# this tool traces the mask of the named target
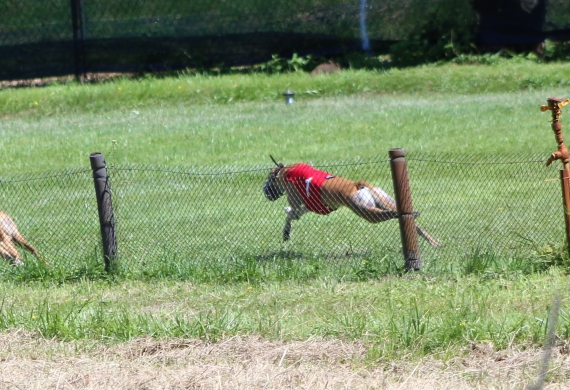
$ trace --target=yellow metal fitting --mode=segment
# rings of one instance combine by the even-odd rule
[[[540,108],[542,112],[544,112],[548,110],[559,109],[570,103],[570,99],[566,99],[566,100],[559,102],[552,106],[546,105],[542,105]]]

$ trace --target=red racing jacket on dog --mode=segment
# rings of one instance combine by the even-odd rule
[[[297,189],[307,209],[318,214],[325,215],[333,211],[323,204],[321,196],[321,187],[326,180],[335,177],[326,172],[318,170],[307,164],[299,163],[285,173],[285,180],[293,184]]]

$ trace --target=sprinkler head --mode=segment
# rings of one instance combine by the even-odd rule
[[[285,103],[288,104],[288,105],[293,103],[293,95],[294,97],[295,93],[289,90],[286,91],[286,92],[282,94],[285,98]]]

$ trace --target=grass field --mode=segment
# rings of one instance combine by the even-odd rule
[[[0,133],[4,140],[0,150],[5,157],[0,166],[6,173],[27,172],[85,166],[89,154],[94,151],[102,151],[116,163],[147,163],[173,165],[258,164],[267,161],[268,152],[287,160],[316,160],[384,154],[392,147],[435,152],[461,152],[550,151],[553,141],[547,124],[549,115],[540,113],[539,108],[551,94],[564,96],[570,82],[563,77],[568,67],[564,62],[546,65],[514,59],[491,66],[431,66],[382,72],[347,71],[334,77],[312,77],[307,74],[202,76],[191,75],[162,79],[125,80],[86,86],[69,84],[27,89],[9,89],[1,91],[2,126]],[[296,91],[296,105],[286,107],[280,94],[288,89]],[[308,136],[315,142],[305,142]]]
[[[346,72],[328,77],[310,77],[303,74],[206,77],[191,75],[160,79],[121,80],[94,85],[54,85],[41,88],[0,90],[3,181],[46,175],[46,170],[88,177],[88,154],[94,151],[104,152],[110,164],[149,164],[166,170],[225,169],[240,167],[270,167],[269,152],[285,162],[301,160],[316,162],[386,157],[388,149],[399,146],[413,152],[492,155],[542,153],[546,156],[556,148],[548,117],[538,109],[551,96],[568,97],[567,64],[536,64],[519,60],[488,66],[434,66],[385,72]],[[165,272],[141,277],[106,278],[95,271],[78,271],[75,278],[51,276],[49,270],[30,261],[24,270],[2,269],[0,327],[14,339],[44,338],[58,340],[60,346],[40,344],[29,351],[12,346],[0,357],[11,363],[34,355],[51,362],[54,356],[76,356],[76,352],[60,352],[72,344],[79,355],[100,348],[128,346],[138,338],[197,339],[219,345],[230,338],[251,336],[286,343],[313,340],[359,344],[363,348],[343,362],[331,363],[331,374],[373,367],[385,367],[393,362],[449,361],[459,356],[471,359],[476,350],[488,357],[500,351],[534,350],[544,342],[553,295],[560,294],[563,298],[557,330],[557,351],[562,354],[570,335],[565,288],[567,281],[565,262],[544,264],[543,258],[525,258],[515,265],[510,258],[485,254],[480,262],[428,269],[414,274],[400,275],[398,266],[391,267],[390,258],[369,257],[356,269],[345,264],[292,256],[268,262],[212,263],[209,276],[197,277],[191,267],[172,277],[177,261],[164,261]],[[44,237],[30,210],[47,208],[56,221],[73,219],[71,204],[79,204],[88,216],[96,212],[86,202],[91,187],[76,193],[69,182],[54,180],[46,190],[68,202],[67,211],[36,199],[28,204],[24,196],[34,193],[34,183],[10,184],[20,196],[17,201],[3,194],[4,204],[19,211],[19,220],[32,237]],[[539,364],[534,354],[524,365],[529,368],[503,387],[519,388],[532,382]],[[176,194],[186,189],[165,183],[166,193],[154,195],[173,207],[185,207],[176,203]],[[468,387],[490,383],[485,378],[456,369]],[[97,258],[97,242],[89,241],[77,248],[78,256]],[[549,382],[567,383],[568,377],[561,363],[546,377]],[[118,212],[143,211],[145,206],[128,206],[126,191],[118,196]],[[29,387],[42,382],[12,376],[3,370],[3,379]],[[295,368],[295,361],[282,358],[274,362],[275,373]],[[70,230],[84,229],[89,235],[97,230],[82,213],[83,223],[74,222]],[[297,92],[295,104],[286,107],[280,93],[288,88]],[[50,242],[65,241],[65,232],[54,232]],[[372,374],[357,387],[371,386],[378,377]],[[161,237],[162,245],[176,253],[167,237]],[[174,226],[181,228],[193,221],[181,218]],[[229,373],[220,380],[228,385],[236,375]],[[241,209],[234,209],[233,219],[245,218]],[[151,227],[156,221],[141,221],[140,229]],[[473,186],[494,186],[474,178]],[[415,362],[405,371],[413,378]],[[225,216],[215,216],[223,227]],[[147,176],[148,183],[156,182],[155,176]],[[541,216],[540,203],[533,210]],[[542,266],[528,268],[528,261]],[[559,199],[558,185],[554,197]]]

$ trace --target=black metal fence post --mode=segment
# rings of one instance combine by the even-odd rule
[[[405,158],[405,151],[402,149],[391,149],[389,152],[391,169],[397,207],[404,258],[405,258],[405,266],[406,270],[419,270],[421,267],[421,261],[413,208],[408,176],[407,166]]]
[[[117,252],[115,223],[108,175],[104,155],[98,152],[90,154],[90,160],[93,173],[94,183],[98,207],[101,234],[102,240],[105,265],[105,271],[110,272],[116,268],[117,256]]]
[[[70,0],[71,8],[72,24],[73,34],[74,50],[75,66],[74,73],[77,80],[78,81],[82,82],[85,74],[85,32],[83,6],[83,0]]]

